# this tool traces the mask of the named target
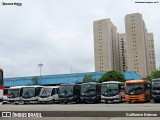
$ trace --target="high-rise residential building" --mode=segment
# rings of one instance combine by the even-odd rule
[[[123,71],[121,72],[126,71],[128,70],[127,63],[127,45],[126,41],[127,43],[126,34],[124,33],[118,33],[118,47],[119,51],[118,49],[119,59],[119,63],[120,71]]]
[[[152,72],[156,70],[155,56],[154,45],[154,40],[153,33],[148,33],[147,36],[146,42],[146,46],[147,60],[147,69],[148,75],[151,75]]]
[[[119,65],[117,59],[118,61],[118,52],[117,31],[117,27],[112,23],[110,19],[104,19],[100,20],[94,21],[93,25],[94,33],[94,44],[95,62],[95,71],[107,71],[115,69],[119,69]]]
[[[145,78],[146,76],[151,74],[156,68],[155,59],[154,46],[154,42],[153,33],[147,33],[147,29],[144,21],[142,17],[142,14],[136,13],[132,13],[134,14],[129,14],[125,16],[125,33],[118,33],[117,31],[117,27],[112,23],[110,19],[105,19],[94,21],[93,27],[94,29],[94,44],[95,64],[95,71],[107,71],[112,70],[129,71],[133,71],[140,75],[141,77]]]
[[[145,32],[146,28],[145,27],[144,22],[142,18],[142,15],[138,13],[136,13],[132,14],[126,15],[125,20],[125,26],[127,42],[127,54],[128,70],[130,70],[134,71],[140,75],[141,77],[145,78],[147,75],[147,69],[146,54],[145,37],[146,39]]]

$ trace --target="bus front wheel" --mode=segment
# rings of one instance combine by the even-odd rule
[[[154,103],[159,103],[159,101],[158,100],[154,100]]]
[[[108,101],[106,99],[105,103],[108,104]]]

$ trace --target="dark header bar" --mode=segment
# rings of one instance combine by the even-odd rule
[[[0,113],[0,117],[22,117],[20,118],[25,117],[160,117],[160,111],[1,111]]]

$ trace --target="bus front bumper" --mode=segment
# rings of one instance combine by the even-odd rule
[[[19,98],[9,98],[5,100],[7,103],[16,103],[14,104],[18,103],[21,103],[21,98],[17,97]]]
[[[145,98],[143,94],[139,94],[141,95],[125,95],[125,101],[128,102],[145,102]]]
[[[85,102],[89,102],[93,103],[97,101],[96,96],[92,96],[94,97],[80,97],[80,100],[83,104]]]
[[[121,98],[117,95],[116,96],[108,97],[101,95],[101,101],[103,102],[108,101],[121,102]]]
[[[34,98],[26,99],[22,98],[23,103],[38,103],[38,98]]]
[[[73,97],[66,97],[62,98],[59,98],[59,102],[62,103],[67,103],[74,102],[75,101]]]
[[[153,95],[152,93],[151,97],[153,100],[160,101],[160,95]]]
[[[41,98],[40,96],[38,99],[39,102],[48,102],[53,101],[53,97]]]

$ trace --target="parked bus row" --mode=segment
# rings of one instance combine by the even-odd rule
[[[70,84],[62,84],[59,86],[21,86],[11,87],[5,90],[5,96],[3,102],[6,103],[16,103],[14,104],[22,103],[26,104],[29,103],[95,103],[106,102],[104,103],[113,102],[123,102],[125,101],[130,103],[131,102],[149,102],[151,98],[154,102],[160,102],[160,79],[153,79],[151,83],[149,81],[145,80],[129,80],[124,83],[116,81],[110,81],[101,83],[91,82],[90,82],[79,84],[74,83]],[[8,89],[8,95],[6,92]]]

